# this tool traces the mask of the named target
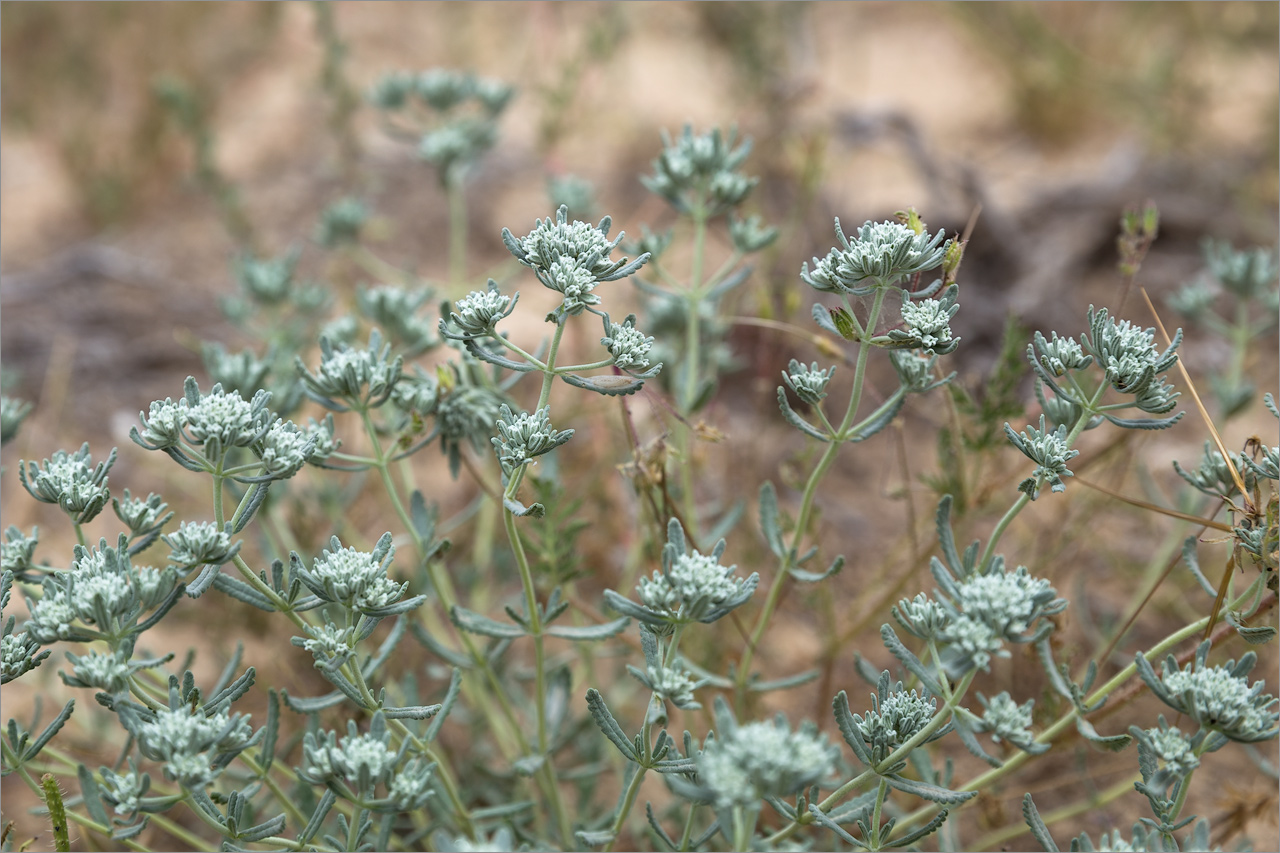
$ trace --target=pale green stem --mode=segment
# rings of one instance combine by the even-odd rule
[[[612,850],[637,798],[642,785],[643,779],[647,771],[646,767],[638,766],[627,788],[612,827],[612,837],[603,849],[607,852]]]
[[[1110,787],[1097,795],[1048,812],[1041,812],[1041,818],[1047,826],[1065,820],[1086,814],[1120,798],[1134,793],[1134,784],[1142,779],[1136,774]],[[1011,823],[970,843],[971,849],[975,851],[985,850],[997,845],[1005,843],[1024,834],[1029,834],[1029,828],[1023,823]]]
[[[538,402],[535,412],[548,405],[551,389],[555,376],[555,362],[557,353],[568,318],[566,316],[556,327],[550,346],[545,364],[546,368]]]
[[[870,824],[872,835],[866,842],[872,845],[871,850],[880,850],[887,839],[881,837],[881,821],[883,806],[889,785],[882,777],[877,787],[877,792],[873,807],[873,812]]]
[[[465,194],[461,181],[446,181],[446,192],[449,214],[449,262],[451,289],[459,292],[466,280],[467,226],[467,212]]]
[[[362,411],[361,416],[376,454],[375,464],[399,520],[412,537],[419,555],[425,554],[426,543],[421,540],[401,500],[389,471],[386,457],[368,411]],[[459,638],[468,654],[484,674],[515,739],[522,752],[528,753],[528,744],[518,725],[515,713],[489,661],[465,632],[459,632]],[[446,613],[458,604],[456,593],[447,574],[441,571],[437,561],[429,560],[424,566],[437,598]],[[479,705],[492,723],[492,706],[485,701]]]
[[[986,565],[993,555],[997,544],[1011,522],[1031,500],[1029,494],[1024,491],[1000,520],[994,528],[980,559],[977,565],[981,567]],[[1074,442],[1087,426],[1088,422],[1098,411],[1097,405],[1109,384],[1104,380],[1096,390],[1088,402],[1082,406],[1082,413],[1074,426],[1065,439],[1065,447],[1070,448]],[[1045,478],[1041,475],[1036,478],[1036,489],[1042,486]]]
[[[356,850],[359,838],[358,833],[360,825],[363,822],[365,809],[361,808],[352,816],[348,824],[349,828],[347,841],[345,849],[350,850]]]
[[[751,836],[755,827],[756,819],[758,819],[758,809],[736,805],[732,806],[733,835],[733,851],[747,851],[751,849]]]
[[[702,278],[704,259],[707,216],[700,199],[691,212],[694,224],[693,255],[691,263],[691,277],[686,297],[687,303],[685,383],[682,389],[681,412],[686,415],[690,414],[698,392],[700,349],[700,303],[702,295]]]
[[[544,786],[552,804],[563,844],[568,846],[573,844],[572,826],[560,795],[557,776],[551,757],[546,717],[546,687],[543,627],[532,572],[515,523],[515,516],[504,504],[503,515],[504,525],[518,566],[525,599],[529,632],[534,640],[535,660],[535,688],[534,705],[539,753],[543,761],[539,774],[544,776]],[[522,479],[523,468],[512,474],[504,497],[513,499]],[[549,358],[554,359],[554,351]]]
[[[736,694],[741,704],[749,676],[753,657],[777,605],[786,579],[793,566],[794,555],[798,554],[802,538],[806,534],[818,486],[835,459],[846,432],[854,420],[862,396],[866,367],[872,346],[860,341],[852,388],[844,417],[807,480],[791,543],[771,584],[738,668],[736,679]],[[887,288],[878,288],[866,325],[866,329],[874,329],[882,308]]]

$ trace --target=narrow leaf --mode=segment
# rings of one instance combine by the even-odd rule
[[[808,583],[815,583],[831,577],[840,572],[845,562],[845,557],[839,554],[825,572],[810,572],[796,568],[789,569],[789,575],[798,581]]]
[[[787,689],[815,680],[820,674],[818,669],[811,669],[795,675],[768,681],[754,681],[747,687],[751,692],[762,693]]]
[[[1132,740],[1131,736],[1125,734],[1106,736],[1099,734],[1090,722],[1081,717],[1076,717],[1076,726],[1080,734],[1087,740],[1101,749],[1111,752],[1119,752],[1126,748]]]
[[[213,586],[224,594],[267,612],[276,612],[276,608],[268,598],[249,585],[238,579],[220,572],[213,576]]]
[[[587,691],[586,698],[590,715],[602,732],[619,750],[628,760],[636,761],[637,757],[633,746],[609,710],[603,698],[597,689],[592,688]]]
[[[575,641],[589,641],[602,640],[615,636],[623,631],[630,622],[630,618],[625,616],[604,624],[584,626],[553,626],[546,628],[545,634]]]
[[[896,774],[881,776],[893,788],[936,803],[945,805],[962,803],[978,795],[978,791],[957,791],[908,779]]]
[[[300,848],[308,843],[320,829],[337,798],[335,793],[330,789],[326,789],[323,794],[306,826],[302,830],[297,839],[297,844]]]
[[[778,395],[779,407],[784,419],[791,425],[807,435],[823,442],[830,442],[831,438],[825,433],[820,431],[796,414],[788,402],[784,386],[778,386]]]
[[[342,692],[337,691],[318,697],[293,697],[285,690],[281,690],[281,697],[287,707],[296,712],[305,714],[317,712],[339,704],[345,698]]]
[[[776,491],[771,481],[766,480],[760,488],[759,497],[759,519],[761,531],[773,554],[781,558],[785,555],[786,549],[783,541],[779,523],[779,512]]]
[[[469,632],[497,638],[514,638],[525,636],[527,632],[521,626],[500,622],[456,605],[450,609],[450,619],[460,628]]]
[[[889,848],[906,847],[931,834],[941,827],[949,813],[947,809],[941,809],[928,823],[898,838],[890,841],[885,845]]]
[[[100,789],[91,771],[81,763],[76,771],[83,796],[83,804],[90,815],[95,821],[104,826],[110,826],[111,822],[107,815],[101,799]]]
[[[934,676],[930,671],[899,639],[889,624],[885,623],[881,628],[882,641],[888,651],[896,657],[906,668],[920,679],[922,686],[935,696],[944,695]]]
[[[440,710],[427,730],[425,740],[431,743],[435,740],[446,718],[460,694],[462,677],[461,669],[455,667],[452,673],[449,687],[443,700],[440,704]]]
[[[1025,821],[1030,829],[1033,836],[1046,853],[1059,853],[1059,849],[1042,819],[1032,799],[1031,793],[1024,795],[1022,810]]]
[[[833,700],[833,709],[838,728],[843,738],[855,753],[861,763],[868,767],[872,767],[873,761],[851,712],[845,691],[841,691]]]

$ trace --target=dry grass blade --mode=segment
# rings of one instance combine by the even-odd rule
[[[1231,459],[1221,438],[1199,395],[1183,362],[1180,358],[1176,365],[1207,427],[1213,442],[1224,460]],[[1235,563],[1234,552],[1226,566],[1204,635],[1205,639],[1209,637],[1216,623],[1229,586]],[[1244,513],[1251,517],[1256,516],[1256,511],[1240,474],[1232,464],[1227,464],[1227,468],[1244,504]],[[1156,326],[1167,346],[1171,345],[1171,340],[1145,288],[1140,288],[1143,297],[1155,320]]]
[[[1075,482],[1133,506],[1148,510],[1174,518],[1225,532],[1229,532],[1233,529],[1230,525],[1210,519],[1170,509],[1142,500],[1132,498],[1076,476]]]

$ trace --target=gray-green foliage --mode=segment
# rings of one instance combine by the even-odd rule
[[[916,399],[954,381],[943,360],[962,346],[961,243],[928,230],[914,210],[850,233],[796,276],[818,293],[812,323],[847,350],[841,369],[791,358],[775,391],[780,417],[809,445],[799,498],[767,480],[758,491],[760,547],[700,505],[689,417],[709,407],[733,363],[724,303],[752,274],[745,262],[780,233],[744,208],[757,181],[743,171],[751,148],[733,133],[685,129],[664,143],[643,183],[676,211],[672,232],[642,232],[633,252],[607,215],[591,225],[583,186],[559,185],[555,214],[500,234],[523,274],[557,295],[542,327],[509,319],[521,308],[515,280],[501,274],[431,313],[433,291],[412,275],[357,288],[304,283],[302,252],[239,257],[227,313],[263,347],[204,346],[210,390],[188,377],[180,396],[152,402],[130,435],[138,447],[174,461],[175,482],[211,496],[207,512],[175,514],[161,495],[113,494],[107,479],[117,452],[94,464],[87,446],[17,466],[29,495],[61,509],[80,543],[60,558],[35,530],[6,529],[3,544],[3,683],[52,665],[69,688],[95,691],[96,704],[69,702],[43,727],[8,721],[3,770],[28,777],[61,760],[45,747],[90,713],[125,746],[110,767],[77,766],[77,818],[96,843],[142,843],[149,825],[230,849],[446,849],[578,849],[649,841],[668,849],[764,849],[840,842],[869,851],[916,846],[936,831],[956,832],[949,816],[977,796],[972,779],[957,779],[951,754],[962,748],[990,766],[984,779],[1006,785],[1016,764],[1058,748],[1067,729],[1098,749],[1129,752],[1150,808],[1130,835],[1104,834],[1101,847],[1207,843],[1208,825],[1185,813],[1186,793],[1207,753],[1275,739],[1278,701],[1247,677],[1257,656],[1211,666],[1208,642],[1183,666],[1170,653],[1185,631],[1144,643],[1129,676],[1094,687],[1104,661],[1058,663],[1053,635],[1067,606],[1035,552],[1007,561],[997,550],[1010,523],[1044,486],[1063,493],[1081,433],[1093,428],[1168,429],[1182,416],[1170,377],[1182,331],[1162,347],[1151,330],[1091,308],[1078,338],[1037,331],[1025,348],[1042,411],[1036,424],[1004,433],[1034,467],[985,541],[957,547],[950,496],[938,503],[930,585],[907,586],[878,632],[887,669],[858,664],[875,688],[836,685],[830,713],[840,738],[828,740],[811,720],[754,719],[759,693],[794,690],[818,675],[808,670],[767,679],[777,607],[791,584],[826,585],[848,563],[856,582],[875,570],[861,553],[812,563],[823,547],[815,517],[824,475],[852,445],[876,439]],[[390,132],[410,138],[452,192],[492,145],[512,88],[470,73],[386,74],[369,94]],[[162,619],[196,619],[214,593],[233,632],[244,615],[288,626],[274,669],[313,666],[324,691],[312,696],[259,685],[242,649],[202,688],[188,661],[147,651]],[[639,391],[668,395],[677,452],[648,468],[650,519],[620,501],[603,520],[581,459],[617,446],[590,433],[619,401]],[[1179,473],[1199,492],[1238,498],[1233,472],[1252,494],[1278,477],[1275,447],[1225,458],[1207,445],[1201,467]],[[1214,279],[1240,300],[1270,300],[1273,256],[1214,247],[1206,255]],[[1140,682],[1181,717],[1103,734],[1087,719],[1127,682]],[[314,235],[318,249],[366,261],[368,208],[351,197],[327,208]],[[454,478],[474,475],[486,494],[442,521],[436,484],[411,457],[437,443]],[[1018,645],[1039,662],[1047,688],[979,692]],[[1262,512],[1236,526],[1236,543],[1265,566],[1274,551],[1274,520]],[[1261,583],[1227,601],[1230,624],[1250,642],[1271,638],[1253,619]],[[573,550],[595,524],[616,533],[617,566]],[[650,772],[670,789],[663,810],[647,805],[648,837],[636,812]],[[111,504],[117,533],[90,547],[81,529]],[[672,241],[690,240],[688,275],[663,266]],[[1023,812],[1036,840],[1056,850],[1049,829],[1028,797]],[[11,440],[30,408],[4,398],[4,442]],[[618,309],[625,279],[647,300],[642,319]],[[708,229],[723,227],[726,258],[710,273]],[[198,819],[194,829],[152,817],[177,809]],[[1204,290],[1178,298],[1186,311],[1209,310]],[[28,606],[23,621],[10,609],[15,586]],[[1191,541],[1183,556],[1207,588]],[[308,400],[325,417],[292,418]],[[605,585],[574,580],[578,562]],[[872,375],[888,376],[896,388],[872,390]],[[329,314],[342,295],[358,313]],[[451,549],[442,529],[472,537]],[[265,713],[245,712],[251,690]],[[1155,417],[1119,418],[1129,407]]]

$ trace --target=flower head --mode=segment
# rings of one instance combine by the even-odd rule
[[[299,357],[296,361],[306,394],[333,411],[344,411],[350,408],[358,409],[375,408],[386,402],[402,374],[403,356],[390,357],[390,344],[384,344],[376,328],[371,334],[368,348],[356,349],[340,343],[335,345],[326,337],[321,338],[322,361],[314,376]]]
[[[59,450],[39,464],[20,460],[18,469],[20,481],[29,494],[40,502],[57,505],[78,524],[84,524],[96,517],[110,500],[107,474],[117,458],[117,451],[114,447],[107,459],[93,466],[87,441],[75,455]]]
[[[606,336],[601,338],[601,344],[607,348],[614,359],[614,365],[623,370],[644,370],[650,366],[649,355],[655,339],[650,336],[646,336],[635,327],[636,319],[634,315],[628,315],[623,324],[606,322]]]
[[[944,355],[954,351],[958,347],[959,339],[954,338],[949,323],[959,309],[957,302],[959,287],[952,284],[944,293],[941,299],[927,298],[911,301],[904,295],[901,313],[905,328],[891,330],[888,336],[898,345],[922,350],[930,354]]]
[[[0,444],[8,443],[16,434],[22,422],[30,412],[32,407],[30,403],[6,396],[0,396]]]
[[[813,258],[814,269],[811,274],[807,263],[802,267],[801,278],[818,291],[857,294],[868,292],[869,288],[863,282],[873,280],[872,287],[887,285],[913,274],[936,267],[942,262],[946,248],[943,230],[932,237],[925,231],[919,233],[900,223],[889,221],[878,223],[866,222],[850,242],[836,218],[835,229],[841,246],[832,249],[824,259]]]
[[[368,289],[362,288],[357,292],[357,303],[361,313],[386,332],[390,339],[402,347],[405,355],[411,357],[425,352],[435,345],[436,341],[432,334],[435,323],[417,314],[434,294],[430,289],[409,290],[397,286],[385,285]]]
[[[710,741],[697,759],[698,783],[710,791],[718,807],[751,806],[764,797],[785,797],[815,783],[833,771],[836,750],[824,737],[808,727],[794,731],[780,718],[773,722],[752,722],[741,726],[721,727],[720,737]]]
[[[450,315],[456,333],[451,330],[445,320],[440,320],[440,330],[445,336],[456,339],[464,339],[485,336],[494,334],[494,328],[499,321],[510,315],[514,309],[518,295],[513,298],[501,293],[496,282],[490,279],[486,291],[473,291],[467,296],[457,301]]]
[[[1005,431],[1011,442],[1025,455],[1037,464],[1034,475],[1019,484],[1019,489],[1027,494],[1034,500],[1038,495],[1038,479],[1043,478],[1050,484],[1052,492],[1063,492],[1065,488],[1062,478],[1074,475],[1067,467],[1067,462],[1079,455],[1079,451],[1068,447],[1066,442],[1067,426],[1060,423],[1056,430],[1050,431],[1046,425],[1046,416],[1041,414],[1038,429],[1029,425],[1020,433],[1016,433],[1009,424],[1005,423]]]
[[[1278,726],[1280,700],[1263,692],[1265,683],[1259,680],[1250,685],[1245,676],[1254,666],[1257,656],[1252,652],[1246,653],[1239,662],[1229,661],[1224,665],[1209,667],[1206,661],[1210,645],[1207,640],[1198,649],[1194,660],[1185,667],[1180,667],[1171,655],[1165,660],[1159,677],[1140,652],[1138,656],[1138,672],[1160,699],[1179,712],[1187,715],[1203,729],[1233,741],[1251,743],[1275,738],[1280,730]]]
[[[580,221],[568,222],[568,207],[561,205],[555,219],[536,220],[535,228],[523,238],[516,239],[508,229],[503,230],[503,242],[518,261],[532,270],[543,285],[564,294],[565,299],[558,315],[579,313],[586,308],[599,303],[599,298],[591,292],[598,283],[613,281],[633,274],[649,259],[647,254],[630,261],[625,257],[615,261],[609,256],[625,236],[621,233],[611,242],[607,237],[612,221],[607,215],[596,227]]]
[[[826,388],[835,370],[835,366],[822,370],[815,361],[807,367],[794,359],[790,359],[788,370],[782,373],[784,381],[803,402],[814,406],[827,396]]]
[[[691,212],[699,208],[705,215],[715,216],[741,203],[759,181],[737,171],[750,152],[751,143],[747,139],[735,147],[736,130],[723,135],[718,128],[703,134],[694,134],[691,127],[686,124],[681,135],[673,140],[664,129],[662,133],[663,149],[653,163],[654,174],[640,178],[646,188],[665,199],[680,212]]]
[[[1125,320],[1117,322],[1104,308],[1095,312],[1092,306],[1089,311],[1090,334],[1083,335],[1083,348],[1097,360],[1111,386],[1118,392],[1134,396],[1134,405],[1143,411],[1156,414],[1165,414],[1175,408],[1178,395],[1162,376],[1177,362],[1176,350],[1181,341],[1181,329],[1177,331],[1170,346],[1162,353],[1155,346],[1153,328],[1142,329]]]
[[[369,615],[381,615],[398,602],[408,587],[408,583],[397,583],[388,577],[388,569],[395,552],[390,532],[381,537],[372,552],[363,552],[353,548],[342,548],[341,543],[336,536],[331,539],[329,550],[324,550],[308,571],[296,553],[290,555],[293,570],[307,587],[322,600],[341,604],[349,609]]]
[[[898,748],[920,733],[937,712],[937,700],[914,690],[904,692],[902,682],[891,682],[888,671],[883,671],[877,685],[877,691],[872,693],[872,709],[864,715],[853,714],[851,718],[873,764],[879,764]]]
[[[567,442],[574,435],[574,430],[555,431],[549,419],[549,407],[543,407],[533,414],[521,412],[518,416],[504,403],[495,426],[499,434],[491,439],[505,474],[509,477],[519,467]]]

